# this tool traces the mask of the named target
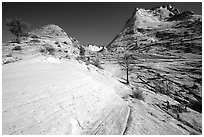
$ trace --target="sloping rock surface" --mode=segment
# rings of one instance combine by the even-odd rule
[[[62,134],[122,134],[124,132],[129,114],[129,108],[126,102],[123,101],[116,93],[115,84],[122,85],[110,76],[103,71],[99,72],[95,67],[91,66],[87,67],[86,65],[75,60],[61,60],[51,57],[46,57],[38,56],[32,58],[4,65],[2,69],[3,85],[2,101],[3,99],[2,116],[3,134],[53,134],[57,135]]]

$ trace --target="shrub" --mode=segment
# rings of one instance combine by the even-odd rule
[[[12,54],[10,53],[5,56],[7,57],[12,57]]]
[[[68,45],[68,44],[65,40],[63,43],[67,45]]]
[[[45,49],[44,48],[40,48],[39,52],[40,50],[40,53],[45,53]]]
[[[55,51],[56,51],[54,47],[53,46],[48,44],[44,44],[43,47],[45,48],[40,48],[40,52],[43,53],[48,52],[50,55],[54,55]]]
[[[97,57],[94,61],[93,59],[91,64],[101,69],[102,69],[102,67],[99,59]]]
[[[64,58],[70,59],[70,56],[68,55],[67,54]]]
[[[29,41],[32,43],[40,43],[42,41],[35,39]]]
[[[60,42],[56,41],[55,44],[58,46],[56,47],[61,47],[61,46]]]
[[[134,30],[126,30],[125,34],[134,34]]]
[[[30,34],[31,36],[29,37],[34,38],[39,38],[39,36],[34,34]]]
[[[60,43],[57,41],[54,43],[57,45]]]
[[[49,51],[47,52],[51,55],[54,55],[55,49],[52,45],[46,45],[45,47],[46,51]]]
[[[21,46],[16,46],[11,50],[21,50]]]
[[[192,53],[192,48],[191,50],[190,46],[186,46],[184,50],[185,53]]]
[[[144,96],[143,91],[139,90],[139,88],[134,88],[133,90],[133,94],[129,96],[131,96],[133,98],[140,99],[138,100],[143,100],[144,101],[145,100]]]
[[[83,45],[80,45],[79,50],[80,50],[79,54],[80,56],[84,56],[85,54],[85,49],[81,46]]]

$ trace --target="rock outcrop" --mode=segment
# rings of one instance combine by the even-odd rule
[[[170,6],[163,6],[150,9],[135,9],[131,17],[126,23],[122,31],[111,41],[107,47],[109,52],[106,55],[105,61],[113,64],[117,64],[117,61],[126,54],[131,54],[134,58],[135,66],[130,73],[130,83],[145,90],[159,94],[165,95],[177,102],[182,106],[187,106],[198,113],[201,122],[202,105],[202,17],[191,11],[187,11],[180,13],[177,9]],[[197,118],[197,115],[192,114],[184,117],[188,112],[184,112],[182,111],[176,112],[172,105],[172,109],[165,111],[176,119],[176,114],[181,113],[181,118],[186,125],[192,127],[201,133],[201,123]],[[118,73],[123,74],[123,78],[126,77],[125,73],[116,66]],[[199,124],[199,128],[194,125],[192,121]],[[130,129],[129,134],[137,134]],[[156,105],[161,107],[158,109],[162,108],[161,103]],[[139,127],[132,125],[135,130]],[[188,123],[190,117],[192,118],[190,123]],[[151,104],[155,106],[155,103]]]
[[[122,92],[124,97],[129,93],[123,93],[126,86],[117,81],[115,77],[109,73],[92,65],[76,59],[79,55],[79,41],[72,37],[70,37],[59,27],[55,25],[47,25],[47,26],[31,31],[28,37],[22,38],[20,43],[9,43],[3,44],[3,63],[2,72],[3,76],[2,103],[2,133],[6,135],[33,135],[52,134],[56,135],[63,134],[65,135],[72,134],[104,135],[109,134],[119,135],[124,133],[129,115],[130,109],[127,103],[119,96]]]
[[[159,24],[163,23],[164,22],[170,18],[170,17],[178,15],[179,13],[178,9],[175,8],[170,5],[166,6],[163,6],[155,8],[149,9],[144,9],[136,8],[133,13],[131,18],[126,22],[125,27],[126,28],[133,28],[134,32],[137,31],[134,29],[140,28],[144,28],[142,29],[149,28],[157,28]]]
[[[181,41],[181,38],[185,37],[190,39],[196,37],[201,36],[201,26],[202,28],[201,16],[194,13],[190,11],[186,11],[182,13],[180,13],[177,9],[172,7],[172,6],[167,5],[169,6],[163,6],[158,8],[148,9],[135,9],[130,19],[126,22],[125,26],[121,32],[111,41],[107,47],[108,50],[117,50],[121,51],[126,48],[137,48],[137,46],[141,46],[146,44],[150,44],[162,42],[161,40],[165,40],[166,42],[165,43],[169,42],[175,38],[175,41]]]
[[[41,38],[56,39],[61,42],[65,42],[66,40],[67,44],[70,44],[71,46],[72,42],[66,32],[58,26],[56,25],[47,25],[42,27],[41,27],[30,32],[29,31],[29,36],[33,38]]]
[[[3,47],[3,64],[9,63],[8,62],[8,56],[12,56],[10,57],[17,59],[15,60],[20,60],[27,56],[41,54],[51,54],[54,56],[61,58],[66,58],[75,57],[79,56],[79,41],[74,38],[68,36],[66,32],[58,26],[56,25],[46,25],[46,26],[36,29],[28,33],[28,37],[22,37],[21,40],[21,44],[9,42],[4,44],[3,43],[2,49]],[[21,47],[21,49],[19,50],[12,50],[16,47]]]
[[[129,109],[128,104],[121,99],[117,94],[121,90],[116,90],[115,86],[123,88],[125,86],[120,83],[112,76],[107,73],[92,66],[87,67],[84,63],[74,60],[62,60],[52,57],[37,56],[37,57],[32,58],[18,62],[8,64],[3,66],[3,80],[2,99],[3,103],[2,108],[2,134],[29,135],[35,135],[50,134],[48,135],[87,134],[91,135],[94,134],[112,134],[116,135],[123,134],[125,130],[127,121],[129,114]]]
[[[95,52],[99,52],[103,50],[104,48],[104,46],[100,46],[93,44],[90,44],[83,46],[88,50]]]

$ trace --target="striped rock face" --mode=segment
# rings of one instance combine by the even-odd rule
[[[124,58],[124,54],[129,54],[133,57],[132,62],[133,69],[129,71],[129,80],[133,84],[141,87],[143,91],[147,90],[149,92],[157,93],[173,98],[173,102],[178,102],[181,106],[185,104],[191,110],[187,112],[183,112],[178,116],[187,127],[192,127],[201,134],[202,122],[201,114],[202,116],[202,16],[190,11],[185,11],[181,13],[171,6],[162,6],[150,9],[135,9],[130,19],[126,22],[121,32],[111,41],[107,47],[109,53],[106,54],[105,60],[112,65],[117,64],[117,66],[108,68],[121,77],[126,78],[125,71],[122,71],[122,69],[128,70],[121,65],[118,65],[117,62]],[[182,132],[178,132],[167,126],[166,129],[162,130],[165,126],[161,124],[160,128],[156,129],[156,123],[152,124],[153,126],[148,122],[148,118],[144,118],[145,112],[138,116],[138,112],[142,112],[144,107],[138,110],[135,103],[133,103],[133,109],[135,106],[135,114],[133,117],[132,128],[126,131],[129,134],[194,134],[193,133]],[[167,112],[176,118],[177,112],[170,108]],[[153,107],[156,104],[162,108],[162,105],[158,105],[159,103],[152,103]],[[161,98],[154,97],[157,99],[155,100],[160,100]],[[138,121],[142,117],[141,123]]]
[[[202,19],[201,15],[198,15],[191,11],[185,11],[181,13],[180,13],[178,9],[175,8],[170,5],[166,5],[168,6],[163,6],[150,9],[142,9],[136,8],[133,12],[132,16],[129,19],[125,24],[124,27],[120,33],[108,44],[107,49],[113,51],[117,50],[118,52],[128,49],[133,50],[138,48],[136,47],[141,47],[144,45],[150,45],[150,44],[164,41],[167,42],[171,41],[172,38],[186,37],[191,35],[192,38],[194,37],[201,36]]]

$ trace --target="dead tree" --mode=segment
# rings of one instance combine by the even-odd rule
[[[124,56],[120,57],[118,62],[123,68],[126,72],[126,83],[129,84],[129,75],[131,70],[132,72],[132,70],[135,65],[134,59],[132,54],[124,54]]]

